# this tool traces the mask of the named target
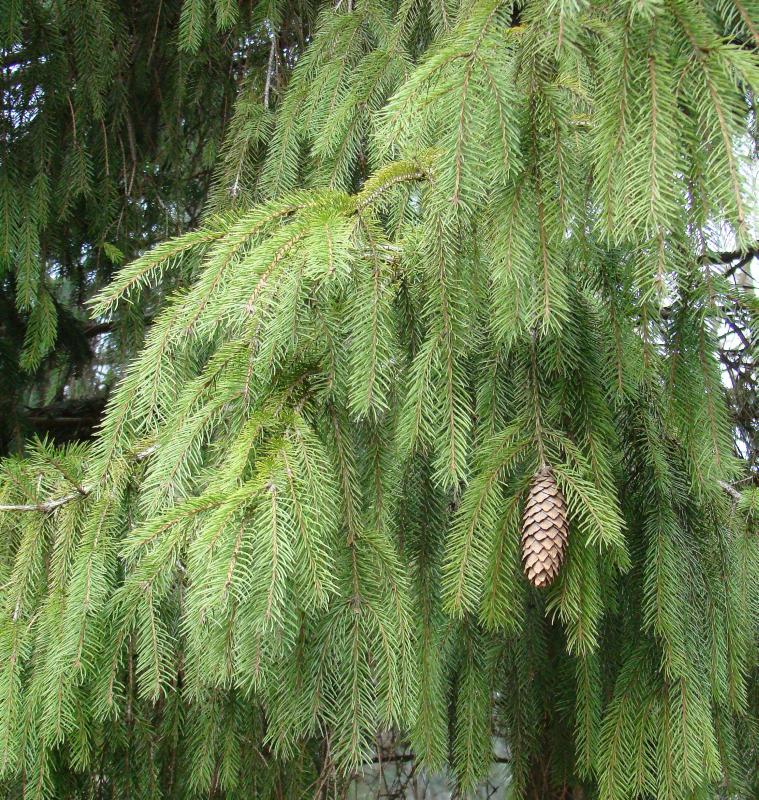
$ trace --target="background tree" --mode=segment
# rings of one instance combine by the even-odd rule
[[[197,225],[212,186],[227,208],[243,201],[242,174],[248,186],[269,125],[261,98],[272,53],[276,56],[265,93],[272,98],[308,36],[314,11],[306,4],[282,4],[271,14],[281,14],[274,50],[265,9],[230,3],[184,5],[180,2],[43,2],[8,0],[0,5],[0,28],[3,110],[0,122],[0,308],[1,452],[22,448],[24,434],[49,432],[61,441],[91,434],[116,369],[140,344],[145,326],[166,294],[188,276],[166,274],[138,304],[122,308],[112,320],[92,322],[85,303],[123,263],[158,242]],[[237,98],[237,139],[224,150],[221,143]]]
[[[65,263],[85,277],[93,325],[114,327],[137,313],[153,319],[143,345],[112,393],[95,441],[58,448],[37,442],[3,464],[0,569],[0,777],[8,797],[305,797],[346,793],[367,763],[394,761],[399,792],[411,770],[448,771],[456,793],[473,792],[495,761],[505,761],[514,798],[751,798],[757,794],[759,569],[752,371],[757,302],[744,271],[756,250],[746,157],[755,121],[757,9],[742,2],[423,3],[343,2],[320,9],[190,1],[140,16],[143,26],[149,91],[135,107],[156,119],[138,199],[124,172],[113,173],[115,205],[129,208],[136,251],[163,237],[159,196],[183,231],[116,271],[91,253],[128,252],[113,221],[100,229],[97,187],[76,194],[82,217],[16,215],[13,230],[35,227],[41,245],[28,260],[18,231],[8,240],[4,289],[27,324],[21,366],[51,345],[38,321]],[[99,78],[83,68],[66,86],[87,106],[45,105],[55,83],[28,89],[54,56],[7,69],[22,98],[10,101],[4,169],[34,168],[33,127],[57,118],[73,152],[88,139],[129,143],[129,115],[95,113],[88,83],[114,93],[118,71]],[[153,100],[172,70],[151,71],[152,43],[205,87],[204,61],[220,46],[242,76],[231,121],[205,120],[225,142],[214,168],[184,193],[207,143],[192,122],[235,88],[234,76],[208,82],[209,98],[183,104],[168,123]],[[7,14],[11,61],[47,24],[68,34],[57,4]],[[120,29],[122,9],[100,4],[85,16],[94,36]],[[33,177],[65,172],[60,147]],[[164,161],[159,143],[173,124],[177,157]],[[178,17],[178,40],[159,33]],[[22,301],[30,270],[37,294]]]

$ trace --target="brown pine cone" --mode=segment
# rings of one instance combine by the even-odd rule
[[[568,535],[567,509],[565,499],[557,484],[550,467],[544,466],[534,475],[530,491],[524,511],[522,530],[522,560],[525,573],[529,581],[538,589],[550,585],[557,576],[565,557]]]

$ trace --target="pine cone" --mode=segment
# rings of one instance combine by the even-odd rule
[[[556,482],[550,467],[545,466],[534,475],[532,484],[523,515],[522,538],[522,558],[524,571],[529,581],[538,589],[550,585],[558,574],[565,556],[568,534],[567,509],[565,499]]]

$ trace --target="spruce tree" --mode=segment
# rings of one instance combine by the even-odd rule
[[[291,798],[346,796],[362,768],[390,758],[429,774],[446,772],[458,797],[474,793],[496,759],[507,762],[510,797],[685,800],[756,797],[759,790],[759,490],[734,441],[718,355],[727,328],[755,343],[757,298],[714,251],[726,241],[744,262],[756,251],[755,211],[746,184],[759,76],[759,9],[753,0],[404,1],[342,0],[323,6],[301,54],[280,45],[289,13],[273,1],[250,17],[272,44],[255,90],[239,94],[213,194],[198,224],[125,265],[89,304],[96,323],[136,305],[169,274],[181,276],[112,395],[95,441],[57,448],[40,441],[3,463],[0,487],[0,785],[7,798]],[[235,2],[185,0],[178,29],[182,52],[197,53],[219,19],[242,20]]]

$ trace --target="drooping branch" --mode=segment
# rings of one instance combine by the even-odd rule
[[[61,496],[37,503],[25,504],[0,504],[0,512],[29,512],[50,513],[75,500],[88,496],[96,488],[94,484],[86,484],[77,487],[76,491]],[[153,455],[158,445],[152,445],[140,451],[133,456],[133,460],[138,463]],[[735,500],[740,499],[741,493],[728,483],[720,480],[718,485]]]

